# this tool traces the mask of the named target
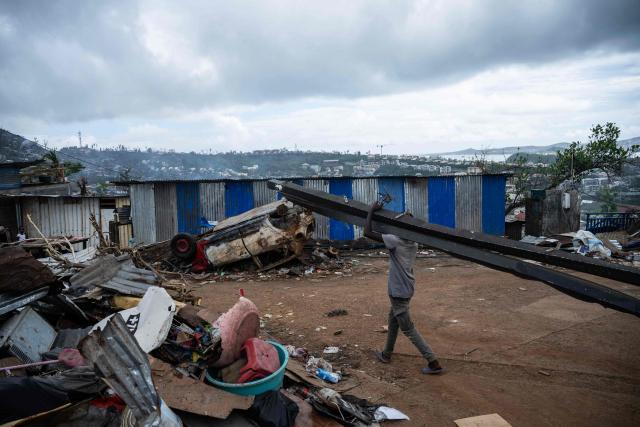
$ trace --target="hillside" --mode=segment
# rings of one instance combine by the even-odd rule
[[[21,136],[12,133],[4,129],[0,129],[0,162],[15,162],[30,161],[40,159],[46,150],[35,143]]]

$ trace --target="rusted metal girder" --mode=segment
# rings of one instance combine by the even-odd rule
[[[434,237],[438,237],[463,244],[532,260],[633,284],[640,285],[640,269],[630,267],[559,250],[540,247],[487,234],[463,230],[458,230],[412,218],[403,218],[403,223],[407,229],[417,230]],[[312,203],[317,202],[325,196],[332,196],[326,193],[301,187],[290,183],[283,183],[283,194],[290,200],[305,194],[305,199]],[[344,209],[351,215],[358,225],[363,225],[366,217],[368,206],[351,199]],[[374,217],[375,222],[386,223],[394,220],[397,214],[389,212],[383,215],[382,211]],[[345,200],[334,197],[324,199],[321,203],[328,203],[333,206],[333,200],[340,202]]]
[[[454,256],[544,282],[563,292],[586,301],[597,302],[607,307],[640,316],[640,300],[629,295],[599,284],[574,276],[553,270],[531,262],[505,255],[508,251],[502,251],[498,249],[507,246],[508,241],[499,245],[494,241],[492,249],[479,247],[468,241],[472,239],[461,239],[462,235],[459,231],[427,223],[421,220],[406,216],[399,217],[397,213],[383,209],[374,213],[372,226],[378,232],[395,234],[402,237],[448,253]],[[366,204],[353,200],[346,201],[341,197],[281,181],[272,180],[268,182],[270,188],[278,190],[289,200],[320,214],[358,225],[364,225],[369,208]],[[478,242],[486,236],[498,239],[481,233],[465,233],[474,235],[474,241]],[[606,275],[601,265],[600,270],[606,277],[621,280],[613,273]],[[527,252],[518,252],[519,257],[530,260],[534,257],[527,257]],[[566,266],[580,271],[586,271],[580,265]],[[517,255],[510,251],[508,255]],[[639,284],[640,280],[631,283]],[[632,277],[627,273],[627,279]]]

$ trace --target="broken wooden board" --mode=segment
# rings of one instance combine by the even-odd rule
[[[167,405],[172,408],[197,414],[226,420],[232,410],[237,409],[245,410],[251,407],[254,400],[253,396],[240,396],[221,390],[189,377],[181,376],[168,364],[158,359],[150,358],[153,381],[158,393]]]
[[[496,413],[490,414],[478,416],[455,420],[455,424],[459,427],[513,427],[506,420]]]

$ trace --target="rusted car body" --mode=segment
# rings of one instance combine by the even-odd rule
[[[304,243],[310,238],[315,226],[315,221],[312,212],[285,200],[281,200],[251,210],[219,222],[211,232],[198,240],[187,234],[178,234],[171,240],[171,248],[174,255],[183,260],[192,261],[192,272],[201,272],[210,267],[215,268],[243,260],[252,259],[259,269],[271,268],[301,255]],[[265,253],[272,256],[265,257]],[[264,258],[268,258],[266,264]]]

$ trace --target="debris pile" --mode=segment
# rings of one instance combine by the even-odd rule
[[[0,397],[4,408],[0,415],[1,423],[35,417],[39,423],[53,425],[75,421],[85,425],[103,425],[182,426],[184,419],[194,415],[220,419],[228,418],[232,412],[263,425],[293,426],[299,414],[302,419],[323,417],[326,425],[331,425],[330,417],[343,425],[368,425],[384,419],[385,408],[340,393],[331,387],[343,384],[344,373],[336,370],[324,359],[311,357],[302,349],[290,349],[275,342],[260,340],[260,313],[255,304],[243,296],[227,311],[199,306],[186,285],[170,280],[156,270],[135,266],[136,254],[111,251],[104,247],[94,252],[92,260],[57,261],[50,256],[43,264],[19,246],[0,248],[0,350]],[[310,384],[307,379],[288,375],[289,358],[303,361],[305,373],[320,383]],[[343,309],[331,315],[345,315]]]
[[[633,233],[629,233],[623,230],[615,232],[594,233],[584,230],[560,234],[547,237],[543,236],[526,236],[520,241],[542,247],[564,251],[598,259],[601,259],[622,264],[627,264],[635,266],[640,265],[640,230]]]

